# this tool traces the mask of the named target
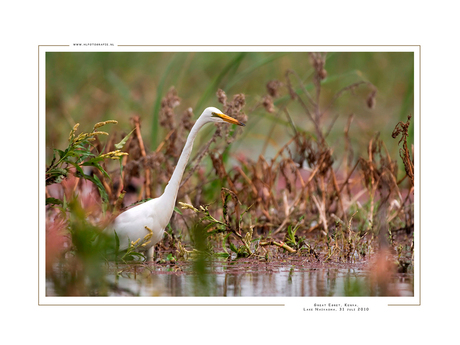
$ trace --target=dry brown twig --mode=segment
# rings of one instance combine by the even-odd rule
[[[413,159],[411,159],[407,144],[408,131],[410,124],[411,114],[409,114],[407,122],[398,122],[392,134],[392,137],[395,138],[401,134],[401,138],[398,143],[399,144],[403,141],[403,148],[400,149],[400,156],[404,164],[405,170],[411,181],[411,185],[414,186],[414,163]]]
[[[140,126],[140,118],[137,114],[131,118],[132,123],[135,128],[135,136],[138,141],[138,142],[141,152],[142,157],[146,158],[146,152],[141,133]],[[149,169],[145,169],[144,174],[145,172],[145,180],[144,184],[145,188],[144,187],[145,193],[145,198],[150,198],[151,192],[151,186],[150,171]]]

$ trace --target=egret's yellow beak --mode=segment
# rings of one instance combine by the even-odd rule
[[[220,118],[225,121],[229,123],[234,124],[241,126],[245,126],[245,124],[227,115],[220,113],[213,112],[212,115]]]

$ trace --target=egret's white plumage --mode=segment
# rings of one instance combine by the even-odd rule
[[[203,112],[192,128],[172,176],[164,192],[161,196],[129,209],[118,216],[104,231],[107,235],[116,232],[120,242],[119,251],[128,249],[131,243],[139,240],[137,250],[147,252],[147,261],[153,258],[155,244],[159,242],[163,236],[164,230],[168,224],[173,212],[181,180],[192,150],[194,141],[198,132],[206,123],[213,122],[226,122],[243,126],[244,124],[235,119],[223,114],[219,109],[212,107],[208,107]]]

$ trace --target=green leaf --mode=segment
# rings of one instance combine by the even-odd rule
[[[68,169],[60,168],[53,168],[55,169],[51,169],[48,173],[52,175],[62,175],[67,176],[68,171],[66,170]]]
[[[122,149],[123,147],[126,143],[131,134],[133,133],[135,129],[133,129],[130,133],[125,136],[120,142],[114,145],[116,149]]]
[[[103,168],[100,164],[96,163],[94,165],[108,180],[112,180],[111,179],[109,175]]]
[[[46,205],[63,205],[63,202],[60,200],[55,198],[49,197],[50,198],[46,198]]]
[[[228,243],[230,247],[230,249],[234,252],[238,254],[238,250],[234,244],[232,242],[228,241]]]
[[[146,260],[146,256],[138,252],[132,251],[129,252],[125,253],[121,259],[125,262],[128,261],[141,261]]]
[[[96,175],[92,176],[88,175],[83,175],[82,177],[94,183],[97,187],[100,193],[102,199],[104,203],[107,203],[108,201],[108,195],[103,185],[99,179]]]
[[[68,205],[67,200],[65,194],[65,192],[63,196],[63,201],[62,205],[63,209],[67,209]]]
[[[120,169],[120,176],[124,176],[123,173],[123,166],[122,159],[119,159]]]
[[[86,175],[85,174],[81,167],[78,164],[71,162],[68,163],[70,164],[76,168],[77,172],[77,177],[81,177],[85,178]]]
[[[99,156],[97,157],[91,158],[91,159],[87,161],[82,164],[84,166],[93,166],[98,162],[105,160],[104,159],[104,158]]]
[[[67,148],[66,151],[64,151],[57,149],[55,149],[53,150],[59,154],[59,158],[62,159],[66,154],[68,150]]]
[[[220,252],[212,254],[216,257],[227,258],[231,255],[230,254],[226,252]]]
[[[229,254],[227,250],[225,245],[225,241],[226,241],[230,234],[227,234],[227,235],[223,237],[222,243],[222,247],[225,252],[227,255],[228,256]]]
[[[114,229],[115,241],[115,248],[116,256],[118,256],[119,249],[120,245],[120,241],[118,236],[115,230]]]
[[[95,174],[93,179],[99,190],[104,203],[108,202],[108,195],[105,189],[105,188],[102,183],[96,175]]]

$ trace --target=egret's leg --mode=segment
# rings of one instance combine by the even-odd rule
[[[147,253],[146,257],[147,255],[147,261],[153,261],[154,257],[154,252],[155,246],[152,246],[152,247],[148,249],[146,255]]]
[[[149,227],[145,226],[144,227],[149,233],[144,237],[144,241],[145,245],[151,242],[151,239],[153,235],[153,232]],[[147,258],[146,261],[153,261],[154,253],[154,246],[153,246],[147,250],[146,253]]]

